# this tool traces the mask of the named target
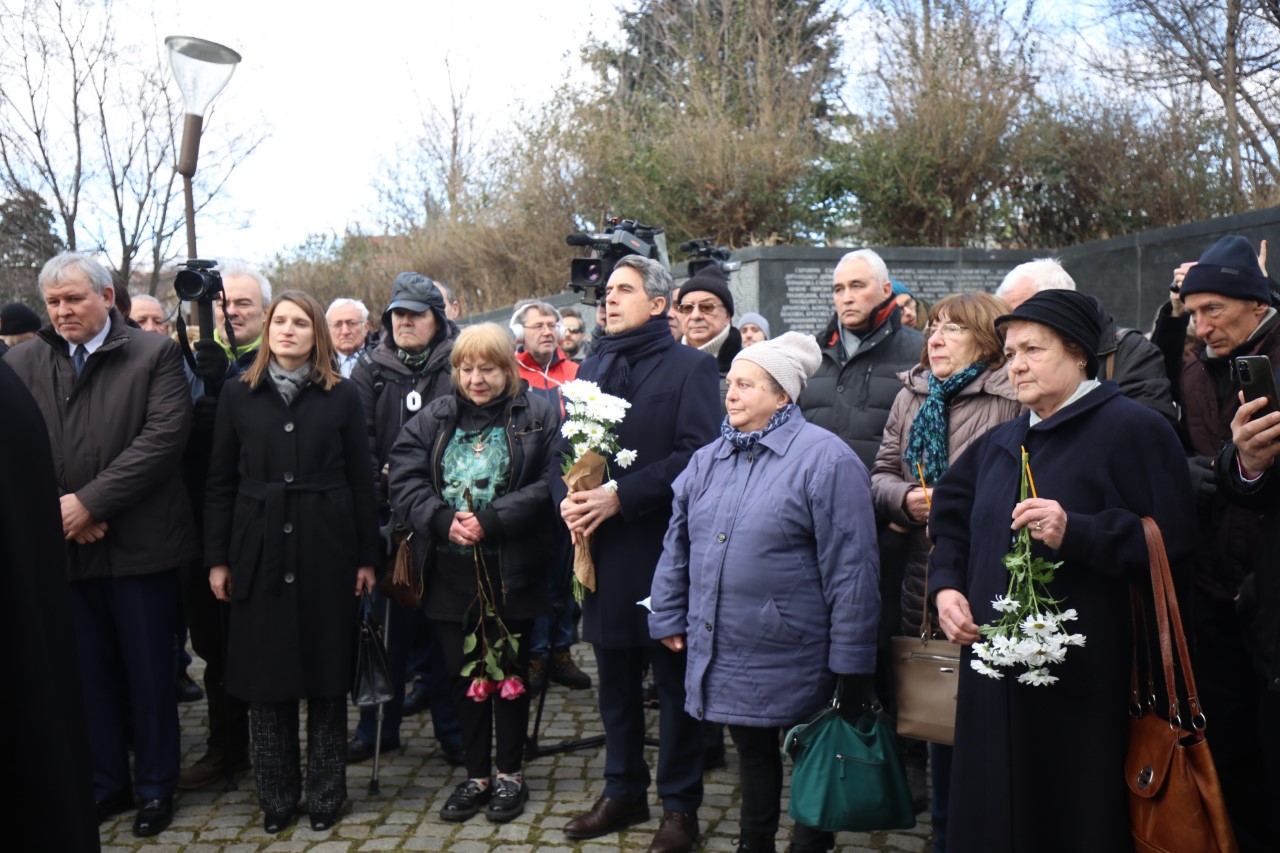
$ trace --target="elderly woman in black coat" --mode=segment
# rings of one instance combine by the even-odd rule
[[[350,687],[357,607],[352,596],[372,587],[379,543],[364,418],[357,391],[333,370],[333,349],[321,306],[302,291],[285,291],[268,306],[263,345],[241,381],[226,383],[219,402],[205,507],[206,553],[213,595],[231,604],[226,681],[228,692],[249,702],[254,767],[266,832],[275,833],[291,824],[301,792],[298,732],[298,701],[308,700],[307,804],[313,829],[328,829],[334,822],[346,796],[345,765],[346,693]]]
[[[551,450],[559,431],[558,408],[545,398],[525,392],[507,330],[489,322],[465,329],[454,342],[451,359],[454,394],[438,398],[406,424],[390,453],[389,491],[392,507],[412,530],[415,562],[423,567],[425,609],[450,674],[452,695],[461,725],[468,779],[458,785],[441,811],[443,821],[465,822],[487,804],[486,818],[493,822],[508,822],[522,813],[529,793],[520,773],[531,701],[524,687],[529,662],[529,636],[534,620],[547,606],[547,571],[555,520],[546,480],[550,468],[559,465]],[[495,738],[497,775],[491,778]]]
[[[1053,667],[1058,682],[1044,687],[1022,682],[1012,672],[997,680],[964,665],[960,674],[948,836],[948,851],[1130,851],[1132,846],[1124,767],[1131,644],[1129,588],[1134,581],[1150,587],[1147,551],[1141,518],[1151,515],[1162,530],[1171,563],[1175,568],[1191,554],[1194,526],[1190,483],[1178,438],[1165,418],[1123,396],[1114,382],[1097,382],[1099,323],[1095,307],[1081,293],[1047,289],[996,321],[1004,330],[1005,366],[1017,397],[1031,411],[984,434],[950,465],[934,490],[929,526],[935,545],[930,561],[929,585],[947,638],[969,646],[979,640],[979,625],[999,621],[993,601],[1009,589],[1009,573],[1001,561],[1010,550],[1012,533],[1029,527],[1033,556],[1061,563],[1048,593],[1079,615],[1070,628],[1088,641]],[[1018,502],[1022,447],[1027,451],[1039,496]]]

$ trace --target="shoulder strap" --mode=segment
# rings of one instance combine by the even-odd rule
[[[385,385],[385,379],[382,367],[373,360],[369,349],[365,349],[360,352],[358,359],[359,363],[364,365],[369,372],[373,380],[373,387],[375,400],[379,397]]]

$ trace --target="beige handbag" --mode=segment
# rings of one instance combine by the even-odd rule
[[[954,736],[961,649],[959,644],[932,638],[928,602],[926,598],[923,609],[919,637],[902,636],[890,638],[897,699],[897,735],[945,745],[954,744]],[[928,590],[926,568],[925,589]]]

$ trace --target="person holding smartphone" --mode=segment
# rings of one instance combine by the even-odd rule
[[[1233,439],[1233,423],[1242,410],[1237,358],[1268,355],[1272,364],[1280,364],[1280,319],[1272,302],[1272,286],[1251,243],[1241,235],[1229,235],[1212,244],[1184,274],[1177,299],[1186,310],[1179,319],[1163,308],[1157,331],[1164,322],[1170,340],[1180,340],[1189,322],[1199,340],[1183,358],[1179,375],[1181,391],[1181,425],[1197,496],[1199,543],[1193,586],[1182,609],[1192,641],[1200,698],[1211,722],[1209,735],[1226,802],[1243,851],[1280,849],[1280,837],[1268,818],[1263,753],[1258,744],[1259,710],[1265,691],[1276,689],[1254,666],[1255,655],[1270,659],[1255,640],[1266,622],[1253,583],[1274,572],[1274,559],[1258,549],[1267,526],[1263,512],[1231,502],[1220,483],[1233,472],[1221,470],[1223,446]],[[1251,404],[1245,417],[1264,404]]]

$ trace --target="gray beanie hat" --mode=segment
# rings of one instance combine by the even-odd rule
[[[736,327],[740,330],[743,325],[749,324],[753,324],[759,327],[767,340],[770,336],[770,329],[768,320],[758,313],[752,312],[748,312],[742,315]]]
[[[818,370],[822,359],[821,352],[815,339],[811,336],[795,332],[786,332],[777,338],[761,342],[743,349],[735,356],[734,361],[743,360],[751,361],[766,371],[782,388],[793,402],[797,401],[809,378]]]

